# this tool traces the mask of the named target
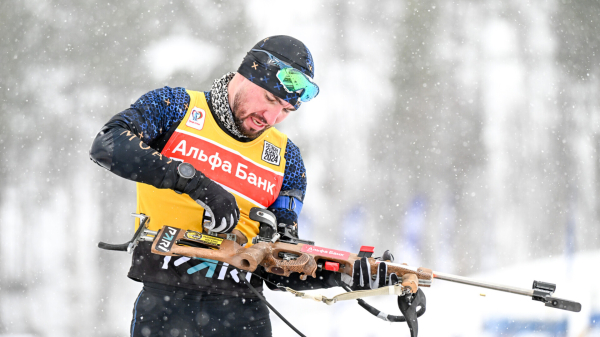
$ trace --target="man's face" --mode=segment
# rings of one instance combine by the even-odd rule
[[[293,106],[287,102],[275,96],[271,93],[247,80],[244,80],[241,84],[239,90],[235,93],[232,109],[234,119],[237,126],[241,133],[249,138],[254,139],[261,135],[267,129],[281,122],[288,117],[289,113],[295,110]]]

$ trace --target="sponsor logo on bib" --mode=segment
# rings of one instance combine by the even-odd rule
[[[179,159],[188,162],[212,180],[220,184],[227,190],[234,193],[260,207],[266,208],[273,203],[278,196],[283,180],[284,172],[279,172],[264,164],[258,158],[254,161],[238,152],[204,137],[192,134],[191,132],[177,130],[171,137],[168,143],[161,153],[174,160]]]
[[[186,123],[186,126],[199,130],[202,130],[203,128],[206,116],[206,112],[202,109],[197,107],[194,107],[190,114],[190,115]]]

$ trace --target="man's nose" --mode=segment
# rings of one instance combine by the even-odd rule
[[[272,107],[264,112],[263,117],[267,123],[268,124],[272,126],[275,125],[279,117],[283,112],[283,108],[281,107]]]

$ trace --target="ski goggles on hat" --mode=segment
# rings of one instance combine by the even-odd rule
[[[258,49],[252,49],[252,51],[261,52],[267,54],[269,57],[267,64],[271,64],[275,65],[281,69],[277,72],[276,76],[285,89],[289,93],[296,93],[300,95],[299,100],[302,102],[308,102],[319,94],[319,88],[316,83],[314,83],[310,77],[277,58],[270,53],[266,51]]]

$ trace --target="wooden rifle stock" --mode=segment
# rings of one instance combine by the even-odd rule
[[[259,265],[263,266],[267,272],[287,277],[294,272],[300,273],[300,279],[306,279],[306,276],[316,277],[317,268],[323,268],[326,262],[332,263],[337,267],[336,271],[352,276],[354,261],[362,259],[357,254],[299,243],[293,244],[278,242],[274,243],[260,242],[247,248],[241,246],[235,242],[206,234],[188,230],[184,231],[174,227],[164,226],[158,233],[152,247],[152,252],[160,255],[183,256],[216,260],[246,271],[254,272]],[[430,286],[433,275],[431,270],[424,268],[416,268],[388,262],[387,275],[394,273],[401,277],[406,274],[416,274],[420,286]],[[371,275],[377,275],[378,261],[373,258],[368,258],[371,268]]]
[[[305,280],[307,276],[316,277],[317,270],[323,269],[343,273],[352,277],[354,264],[363,257],[356,254],[311,245],[299,242],[304,240],[273,243],[263,240],[250,247],[243,247],[234,241],[211,235],[190,230],[186,231],[175,227],[165,226],[157,233],[148,230],[145,224],[127,244],[119,245],[99,244],[99,248],[124,250],[136,246],[139,241],[153,241],[151,251],[156,254],[170,256],[182,256],[215,260],[225,263],[242,270],[253,272],[261,265],[267,272],[287,277],[294,272],[300,273],[300,279]],[[531,290],[479,281],[464,277],[437,272],[426,268],[417,268],[402,264],[396,264],[385,260],[387,267],[387,278],[392,272],[402,278],[402,283],[388,288],[402,287],[401,294],[409,287],[411,293],[417,293],[419,286],[429,287],[433,278],[527,296],[544,303],[548,307],[575,312],[581,311],[581,303],[564,299],[552,297],[557,285],[548,282],[534,281]],[[369,257],[371,275],[377,275],[379,261]],[[352,293],[379,292],[379,288]]]

